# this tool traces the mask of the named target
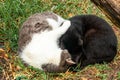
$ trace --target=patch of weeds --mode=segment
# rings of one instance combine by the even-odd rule
[[[117,74],[117,79],[120,80],[120,70]]]
[[[32,72],[31,77],[30,79],[33,80],[33,79],[38,80],[43,79],[44,80],[48,80],[49,79],[47,73],[43,71],[39,70],[41,69],[35,68],[32,66],[27,67],[29,68],[30,72]]]
[[[104,63],[105,64],[95,64],[95,66],[98,70],[102,71],[107,70],[111,70],[110,66],[108,64]]]
[[[99,71],[100,72],[95,75],[98,77],[100,77],[100,79],[105,80],[107,80],[108,76],[109,76],[108,73],[111,69],[112,70],[108,65],[109,64],[103,63],[105,64],[96,64],[95,66]]]
[[[26,76],[22,75],[20,76],[18,76],[14,79],[17,80],[29,80]]]
[[[106,74],[100,73],[95,76],[100,77],[101,80],[107,80],[108,75]]]
[[[15,65],[19,65],[22,69],[26,68],[26,67],[23,62],[23,61],[19,59],[17,60]]]
[[[3,68],[4,67],[0,66],[0,74],[2,72]]]
[[[76,67],[71,67],[70,70],[77,72],[81,70],[80,65],[79,63]]]

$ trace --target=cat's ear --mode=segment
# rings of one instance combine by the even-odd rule
[[[71,65],[76,64],[71,58],[67,58],[66,61],[68,65]]]

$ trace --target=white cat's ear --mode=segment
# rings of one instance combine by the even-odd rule
[[[71,58],[67,58],[66,60],[67,64],[71,65],[76,64]]]

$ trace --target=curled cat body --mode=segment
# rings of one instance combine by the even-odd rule
[[[63,34],[61,38],[59,40],[59,45],[60,45],[62,49],[67,49],[70,53],[72,57],[72,60],[76,62],[76,64],[72,67],[76,67],[79,63],[81,68],[84,68],[85,66],[97,63],[102,63],[106,62],[107,63],[112,61],[116,55],[117,51],[117,38],[111,26],[103,19],[97,16],[93,15],[77,15],[70,18],[68,19],[71,21],[71,25],[70,27],[65,34]]]
[[[71,25],[70,21],[66,20],[59,16],[54,13],[50,12],[45,12],[43,13],[38,13],[34,14],[27,19],[23,24],[20,30],[19,35],[18,48],[21,59],[26,63],[36,68],[38,68],[45,71],[50,72],[65,72],[67,69],[69,65],[75,64],[71,59],[71,55],[69,53],[66,49],[62,50],[58,45],[58,40],[61,36],[61,35],[65,33],[70,26]]]

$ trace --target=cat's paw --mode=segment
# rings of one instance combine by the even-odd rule
[[[46,20],[48,23],[52,28],[53,29],[55,29],[59,27],[58,22],[56,20],[49,18],[46,19]]]
[[[65,49],[61,52],[64,53],[69,53],[67,49]]]

